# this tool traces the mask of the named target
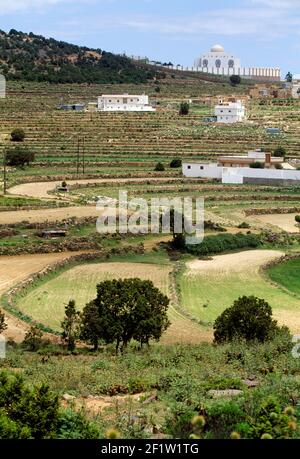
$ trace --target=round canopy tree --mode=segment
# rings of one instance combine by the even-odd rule
[[[163,332],[167,329],[170,324],[167,315],[167,311],[169,303],[169,299],[155,287],[151,281],[133,278],[131,279],[124,279],[104,281],[97,285],[97,297],[91,302],[86,305],[83,311],[82,316],[81,338],[92,344],[97,348],[99,340],[104,340],[107,344],[112,343],[116,343],[116,351],[120,346],[126,347],[131,340],[135,339],[142,344],[149,344],[150,339],[159,340]]]
[[[225,310],[216,320],[214,324],[214,341],[217,343],[229,342],[235,339],[243,339],[247,341],[254,341],[256,340],[262,342],[272,339],[280,328],[275,320],[272,319],[272,308],[265,300],[252,296],[243,296],[234,302],[233,306]]]

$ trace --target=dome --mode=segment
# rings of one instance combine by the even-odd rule
[[[211,48],[211,52],[224,52],[224,50],[223,46],[219,45],[221,44],[217,44],[215,45]]]

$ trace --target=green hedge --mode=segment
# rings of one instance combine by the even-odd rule
[[[237,234],[223,234],[206,236],[201,244],[197,245],[186,245],[185,247],[188,252],[197,255],[204,255],[223,252],[237,249],[248,248],[255,248],[262,244],[259,235],[249,234],[245,234],[239,233]]]

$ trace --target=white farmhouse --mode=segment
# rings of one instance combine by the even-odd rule
[[[225,102],[221,101],[217,106],[216,104],[214,113],[217,118],[217,122],[222,123],[230,124],[232,123],[241,122],[245,120],[245,108],[241,100],[237,100],[233,102]]]
[[[249,152],[247,156],[236,156],[220,157],[218,163],[187,162],[182,164],[182,170],[183,176],[193,178],[213,179],[222,181],[222,183],[241,184],[245,183],[271,185],[300,185],[300,171],[292,168],[284,162],[284,158],[273,158],[270,153],[266,153],[257,151]],[[254,163],[263,163],[263,168],[249,167]]]
[[[155,112],[156,110],[149,103],[149,98],[146,94],[140,95],[134,95],[125,94],[121,95],[103,95],[98,98],[98,111],[127,112]]]
[[[300,97],[300,74],[296,74],[298,75],[294,75],[293,78],[291,90],[292,90],[292,97],[296,99],[299,99]]]

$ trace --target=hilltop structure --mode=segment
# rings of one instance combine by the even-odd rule
[[[242,67],[240,59],[225,51],[223,46],[219,44],[212,46],[209,52],[205,53],[201,57],[196,59],[193,66],[199,71],[214,74],[226,76],[234,75],[238,75],[243,78],[259,80],[276,81],[280,81],[281,75],[280,68],[269,68],[247,67]]]

